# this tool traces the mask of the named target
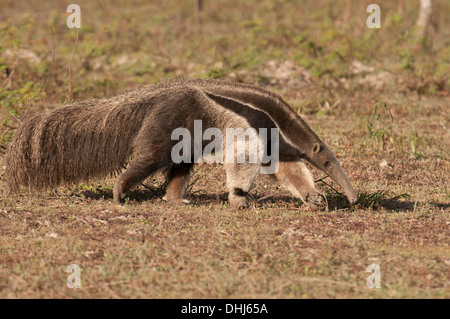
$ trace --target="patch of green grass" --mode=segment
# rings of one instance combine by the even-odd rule
[[[364,207],[371,209],[377,206],[384,200],[387,198],[387,192],[384,190],[381,190],[370,193],[363,192],[358,195],[358,203]]]

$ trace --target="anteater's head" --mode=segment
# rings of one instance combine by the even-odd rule
[[[303,157],[304,159],[325,173],[339,185],[342,189],[352,205],[357,202],[357,195],[350,182],[345,172],[337,159],[333,153],[324,142],[317,138],[312,142],[304,148]]]

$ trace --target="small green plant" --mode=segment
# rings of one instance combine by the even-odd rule
[[[380,190],[373,192],[369,193],[363,192],[359,194],[358,199],[358,203],[362,206],[371,209],[377,206],[384,200],[387,198],[387,192],[384,190]]]
[[[419,136],[418,133],[414,132],[412,132],[412,135],[409,142],[410,146],[411,154],[417,159],[421,159],[426,158],[425,154],[417,150],[417,148],[421,145],[426,145],[426,141],[424,136]]]
[[[375,208],[380,205],[383,201],[388,200],[393,200],[401,198],[406,199],[410,198],[411,196],[409,194],[405,193],[391,197],[389,195],[387,191],[383,190],[377,190],[379,191],[371,192],[363,192],[358,195],[358,204],[366,208],[371,209]]]
[[[394,144],[395,140],[395,136],[392,131],[392,124],[394,119],[390,109],[388,105],[384,102],[378,102],[374,107],[371,113],[367,116],[364,119],[370,138],[374,140],[380,145],[382,150],[385,150],[386,142],[389,141]],[[386,115],[390,118],[390,122],[385,126],[386,122],[382,120]]]

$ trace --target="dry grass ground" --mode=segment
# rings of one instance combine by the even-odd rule
[[[432,35],[424,48],[417,44],[411,35],[418,7],[408,1],[403,8],[394,1],[381,1],[382,29],[370,31],[365,25],[367,2],[361,1],[346,9],[345,1],[294,1],[206,1],[204,11],[195,14],[193,1],[165,1],[161,4],[144,1],[131,3],[79,1],[82,12],[82,23],[72,65],[72,98],[105,97],[168,77],[181,76],[204,76],[256,83],[282,95],[306,120],[338,156],[360,196],[360,203],[353,208],[327,185],[318,182],[319,187],[327,193],[329,208],[326,212],[312,212],[265,176],[260,176],[251,195],[252,207],[238,212],[228,206],[223,166],[203,165],[196,171],[189,195],[192,205],[172,208],[162,200],[164,181],[162,176],[152,177],[130,194],[124,206],[112,203],[112,179],[39,193],[8,194],[3,178],[0,182],[0,298],[450,298],[450,166],[449,17],[443,14],[435,18]],[[56,58],[46,87],[33,102],[29,113],[52,109],[66,102],[69,89],[68,66],[77,31],[66,28],[66,4],[55,1],[3,1],[0,16],[0,65],[1,77],[0,98],[2,117],[0,168],[3,174],[3,155],[20,117],[30,105],[29,101],[39,90],[51,61],[52,36],[48,25],[52,25],[56,41]],[[81,268],[81,289],[68,289],[66,267],[77,263]],[[381,289],[369,289],[366,284],[369,264],[379,264],[381,271]],[[440,12],[450,12],[449,3],[436,0]],[[316,180],[324,176],[313,170]]]

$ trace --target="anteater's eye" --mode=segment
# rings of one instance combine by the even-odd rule
[[[324,167],[328,167],[330,164],[329,160],[328,162],[327,160],[324,164]]]
[[[313,145],[312,152],[314,153],[318,153],[321,149],[320,144],[316,143]]]

